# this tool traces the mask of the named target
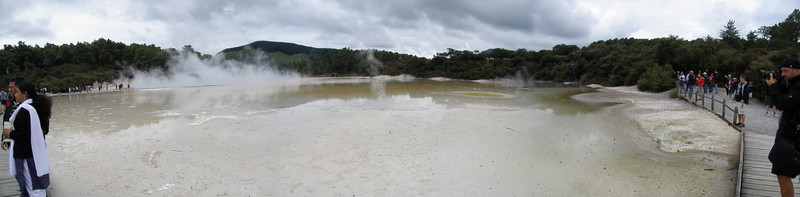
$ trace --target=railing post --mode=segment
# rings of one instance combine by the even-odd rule
[[[704,108],[708,110],[709,109],[705,105],[705,99],[710,98],[712,103],[711,104],[711,110],[714,114],[719,115],[716,111],[715,102],[717,102],[716,97],[712,92],[711,97],[706,97],[706,93],[698,92],[700,93],[693,94],[694,99],[690,98],[687,100],[690,102],[695,102],[691,104],[699,105]],[[723,99],[719,101],[722,107],[722,117],[724,121],[727,116],[726,110],[731,109],[733,117],[729,123],[736,125],[738,124],[738,116],[740,113],[738,105],[734,102],[732,102],[733,109],[729,106],[723,96]],[[687,89],[684,93],[685,94],[691,93]],[[699,99],[704,99],[700,102]]]
[[[724,120],[725,117],[725,113],[727,106],[726,102],[723,100],[722,105],[723,105],[722,108],[722,116]]]
[[[705,107],[705,100],[706,96],[705,95],[705,91],[702,96],[702,102],[701,100],[702,105],[701,106]]]
[[[714,106],[716,101],[715,98],[715,94],[711,94],[712,101],[711,104],[711,110],[713,111],[715,110]]]

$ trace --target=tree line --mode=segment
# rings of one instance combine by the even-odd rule
[[[674,71],[718,71],[724,74],[748,74],[756,86],[764,82],[758,79],[760,70],[775,70],[774,66],[786,57],[797,57],[800,53],[800,12],[796,8],[783,22],[750,31],[743,36],[735,26],[735,21],[731,20],[721,28],[718,37],[707,36],[692,40],[688,40],[675,36],[651,39],[621,38],[596,41],[584,47],[561,44],[545,50],[531,51],[524,49],[511,50],[499,48],[479,51],[448,49],[429,58],[382,50],[328,49],[315,50],[288,43],[278,45],[262,42],[257,47],[241,47],[223,50],[223,59],[253,63],[271,62],[263,66],[271,66],[283,72],[293,72],[308,76],[360,76],[409,74],[418,77],[442,77],[472,80],[476,79],[513,78],[542,81],[593,83],[611,86],[634,85],[645,91],[664,91],[674,86]],[[15,45],[5,45],[0,52],[0,80],[6,81],[14,76],[21,76],[31,79],[40,86],[56,91],[66,91],[66,88],[133,77],[130,70],[149,71],[168,71],[172,57],[188,51],[205,60],[213,56],[196,52],[188,45],[181,49],[163,49],[156,46],[136,43],[128,45],[101,38],[90,43],[82,42],[75,44],[32,46],[20,42]],[[300,52],[283,52],[282,48],[293,51]],[[272,47],[268,50],[260,50],[264,47]]]
[[[166,69],[170,58],[170,52],[154,45],[138,44],[134,43],[129,45],[101,38],[90,43],[84,42],[73,44],[54,45],[49,43],[41,47],[37,45],[33,46],[28,45],[21,41],[14,45],[5,45],[0,52],[0,80],[5,81],[18,76],[25,77],[40,86],[56,92],[66,92],[68,87],[81,87],[98,82],[109,82],[119,78],[127,73],[126,69],[148,70],[161,69]]]
[[[563,81],[572,81],[586,84],[594,83],[612,86],[624,86],[638,85],[641,91],[663,91],[673,87],[674,81],[674,71],[685,71],[693,70],[699,73],[717,71],[724,74],[747,74],[756,86],[762,85],[763,81],[759,79],[761,70],[775,70],[775,65],[787,57],[797,57],[800,53],[800,12],[796,8],[784,21],[770,26],[763,26],[757,30],[750,31],[743,36],[735,26],[735,21],[730,20],[720,28],[719,37],[706,36],[692,40],[687,40],[674,35],[662,38],[649,39],[621,38],[597,41],[583,47],[561,44],[547,50],[531,51],[524,49],[511,50],[499,48],[482,51],[458,50],[452,49],[436,54],[430,59],[386,51],[374,51],[374,57],[384,64],[378,68],[380,74],[392,75],[407,74],[419,77],[445,77],[457,79],[487,79],[513,77],[524,80]],[[372,68],[363,50],[342,49],[328,50],[319,55],[307,56],[298,55],[273,58],[281,61],[277,66],[282,69],[295,71],[308,76],[351,75],[373,75]],[[238,60],[244,60],[254,55],[241,55],[261,51],[251,48],[230,52],[239,54],[228,58]]]

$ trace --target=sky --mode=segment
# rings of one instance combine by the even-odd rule
[[[795,9],[800,8],[800,0],[546,0],[523,1],[519,0],[390,0],[384,1],[356,0],[100,0],[0,0],[0,44],[17,44],[20,40],[30,45],[59,44],[93,41],[102,38],[124,43],[145,43],[167,48],[179,48],[191,44],[195,50],[207,54],[215,54],[224,49],[243,45],[260,40],[288,42],[319,48],[377,49],[428,57],[451,48],[458,50],[483,50],[494,48],[539,50],[549,49],[558,44],[585,46],[595,41],[619,38],[656,38],[674,35],[689,40],[707,36],[719,37],[719,32],[729,20],[734,20],[741,37],[761,26],[770,26],[781,22]]]

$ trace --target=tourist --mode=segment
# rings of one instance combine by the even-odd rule
[[[709,74],[706,78],[706,84],[708,91],[709,94],[713,93],[713,88],[716,87],[716,86],[713,73],[711,74]]]
[[[694,74],[693,70],[690,70],[689,73],[686,78],[687,78],[687,86],[688,98],[692,98],[694,92],[694,88],[697,82],[696,77]]]
[[[726,78],[727,78],[726,89],[727,94],[729,98],[729,99],[733,99],[733,95],[735,91],[735,89],[736,79],[730,74],[728,74]]]
[[[15,95],[18,90],[17,86],[15,85],[24,80],[24,78],[20,77],[15,77],[9,81],[8,88],[10,97],[8,99],[4,104],[3,102],[4,108],[3,121],[10,121],[10,118],[12,114],[16,109],[18,106],[18,104],[15,98]],[[3,142],[0,146],[3,150],[6,150],[10,145],[10,143]],[[5,136],[3,136],[3,139],[5,139]]]
[[[797,117],[800,110],[800,95],[800,84],[800,61],[795,58],[789,58],[780,64],[781,76],[788,82],[788,86],[782,85],[771,76],[766,82],[771,90],[769,92],[773,94],[773,101],[778,110],[782,110],[783,114],[780,119],[774,145],[770,150],[768,158],[772,164],[771,173],[776,174],[780,188],[781,196],[787,197],[795,195],[792,181],[800,172],[800,153],[797,149],[798,139]]]
[[[776,106],[774,105],[772,93],[770,91],[769,86],[767,86],[765,98],[764,100],[765,104],[765,116],[770,117],[769,112],[771,108],[773,112],[772,115],[773,117],[777,117]]]
[[[10,137],[13,141],[9,153],[14,158],[10,160],[9,166],[11,175],[15,176],[20,188],[21,196],[46,196],[45,190],[49,185],[49,175],[50,169],[46,145],[44,136],[49,132],[49,121],[51,113],[52,101],[44,95],[39,95],[36,91],[35,85],[31,82],[26,81],[22,81],[17,84],[17,90],[14,96],[16,100],[21,102],[18,107],[11,116],[10,120],[13,125],[11,129],[3,128],[3,135]]]
[[[715,81],[713,89],[714,90],[714,94],[718,94],[719,90],[718,91],[719,87],[720,84],[724,84],[726,82],[723,76],[716,70],[715,70],[713,75],[714,83]]]
[[[705,72],[704,75],[697,77],[697,80],[698,92],[702,87],[703,95],[706,93],[707,93],[707,86],[705,86]]]
[[[741,127],[745,127],[745,123],[744,125],[746,115],[745,113],[746,107],[749,103],[749,99],[751,88],[747,80],[747,76],[743,73],[739,78],[739,83],[734,96],[735,101],[739,102],[738,122],[737,126]]]
[[[10,97],[8,92],[1,90],[0,91],[0,103],[6,104],[5,103],[8,101],[9,97]]]

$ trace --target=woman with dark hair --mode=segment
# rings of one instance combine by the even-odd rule
[[[10,155],[10,172],[17,180],[20,187],[21,196],[45,196],[45,190],[49,185],[49,174],[50,170],[48,156],[44,136],[49,132],[49,120],[51,113],[52,101],[44,95],[39,95],[36,91],[36,87],[32,82],[22,81],[16,85],[18,89],[14,95],[15,99],[20,102],[19,106],[12,114],[10,120],[13,123],[11,129],[3,129],[3,135],[9,136],[13,140],[11,144]]]

